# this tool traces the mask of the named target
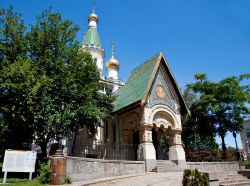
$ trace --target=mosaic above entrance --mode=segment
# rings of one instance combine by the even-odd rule
[[[177,102],[175,101],[170,89],[168,86],[166,81],[161,70],[159,69],[157,73],[156,77],[153,84],[153,87],[150,93],[149,97],[149,101],[147,105],[146,106],[150,108],[156,105],[160,105],[159,104],[168,106],[173,112],[178,114],[179,112],[177,105]]]

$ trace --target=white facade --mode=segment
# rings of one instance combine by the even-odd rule
[[[243,129],[240,133],[240,134],[242,145],[244,151],[244,155],[246,155],[248,160],[250,159],[250,119],[246,120],[243,123]]]
[[[95,19],[91,19],[90,21],[89,19],[89,27],[97,28],[97,21]]]
[[[118,78],[118,71],[116,67],[112,66],[108,68],[107,67],[108,75],[108,79],[112,79],[117,80]]]
[[[89,52],[96,63],[97,66],[100,72],[100,76],[103,80],[104,79],[103,70],[103,62],[104,56],[105,54],[103,49],[95,47],[87,47],[87,51]]]
[[[96,63],[97,66],[100,72],[100,77],[101,79],[105,79],[104,75],[103,74],[103,61],[105,56],[105,52],[103,48],[102,49],[101,44],[97,31],[97,27],[98,17],[93,11],[93,13],[89,15],[88,20],[89,22],[88,27],[88,31],[86,35],[85,36],[84,41],[82,47],[82,49],[87,51],[89,52]]]
[[[82,47],[88,51],[96,61],[96,65],[100,71],[100,76],[104,85],[112,84],[113,92],[118,91],[117,92],[118,98],[121,98],[120,102],[123,107],[116,110],[114,109],[112,114],[113,115],[101,122],[102,127],[98,127],[96,135],[92,138],[99,142],[104,142],[110,145],[110,146],[115,144],[115,148],[125,145],[133,146],[135,151],[132,153],[136,154],[136,160],[142,160],[146,162],[146,167],[147,171],[152,171],[156,166],[156,160],[161,158],[158,151],[161,139],[165,136],[168,136],[170,141],[169,144],[168,159],[180,165],[186,166],[185,152],[182,146],[181,137],[182,126],[181,121],[181,108],[186,114],[187,110],[184,101],[168,67],[162,53],[158,54],[151,63],[152,63],[151,68],[140,68],[147,69],[151,74],[150,79],[147,79],[147,87],[143,93],[138,88],[141,84],[134,85],[133,81],[139,83],[138,79],[145,75],[145,73],[138,75],[139,71],[136,74],[129,88],[129,81],[121,90],[116,91],[123,85],[118,78],[119,62],[114,56],[114,49],[112,44],[112,57],[106,62],[107,76],[107,80],[103,75],[103,67],[104,51],[101,47],[99,39],[95,40],[96,46],[91,43],[91,39],[87,38],[87,44]],[[89,28],[96,28],[98,19],[97,15],[93,14],[90,14],[89,19]],[[133,100],[133,102],[129,100],[129,99],[138,93],[145,95],[139,100]],[[123,97],[121,91],[130,92]],[[128,100],[128,105],[123,104]],[[102,155],[105,156],[106,152]]]

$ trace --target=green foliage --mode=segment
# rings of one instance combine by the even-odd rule
[[[37,180],[40,181],[38,182],[42,184],[49,183],[51,180],[51,170],[49,165],[45,163],[41,163],[40,165],[39,174],[37,178]]]
[[[169,148],[170,143],[170,139],[169,136],[165,135],[161,137],[160,142],[160,148]]]
[[[226,152],[225,137],[228,132],[232,132],[236,138],[236,133],[239,133],[242,129],[242,125],[244,117],[249,114],[249,110],[245,104],[250,102],[250,84],[242,85],[240,83],[250,77],[250,74],[243,74],[238,77],[234,76],[226,78],[218,82],[213,82],[208,80],[206,74],[195,74],[196,82],[188,84],[187,87],[197,98],[195,102],[190,106],[191,114],[191,118],[184,118],[184,137],[190,130],[194,130],[196,134],[200,134],[200,137],[205,135],[211,139],[214,139],[215,135],[219,135],[222,141],[223,157],[224,161],[226,158]],[[188,128],[191,127],[192,129]]]
[[[31,65],[31,61],[27,57],[27,41],[25,35],[25,27],[21,16],[14,12],[13,6],[8,9],[0,9],[0,152],[7,148],[27,149],[27,143],[30,143],[32,137],[31,126],[26,124],[27,123],[32,122],[32,114],[28,107],[30,100],[31,85],[34,83],[34,72]]]
[[[187,88],[186,88],[183,94],[183,96],[188,107],[190,112],[190,115],[183,116],[182,119],[182,127],[183,129],[182,134],[182,138],[186,152],[190,150],[193,151],[199,151],[208,150],[212,151],[217,150],[218,146],[215,140],[215,136],[216,130],[206,111],[206,110],[199,101],[199,95],[194,93],[193,89]]]
[[[71,184],[72,183],[72,179],[68,176],[67,176],[64,181],[65,184]]]
[[[195,170],[185,169],[184,171],[183,178],[182,182],[183,186],[208,186],[209,184],[209,182],[206,176],[200,172],[196,169]]]
[[[0,49],[0,145],[1,148],[16,148],[20,149],[25,144],[31,144],[33,138],[37,144],[41,146],[42,152],[42,156],[46,158],[46,147],[49,140],[58,136],[59,133],[65,136],[83,126],[94,128],[99,125],[101,118],[109,114],[114,100],[112,96],[99,93],[100,87],[99,76],[99,72],[89,53],[79,50],[80,46],[75,39],[79,26],[73,24],[69,19],[63,19],[59,13],[53,12],[49,9],[44,11],[41,16],[37,16],[37,20],[36,24],[32,25],[30,30],[26,32],[21,16],[17,15],[12,8],[0,10]],[[65,107],[62,111],[62,103]]]
[[[245,169],[250,169],[250,160],[248,160],[244,162]]]

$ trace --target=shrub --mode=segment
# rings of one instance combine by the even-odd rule
[[[184,171],[182,183],[183,183],[183,186],[209,186],[209,182],[206,176],[200,172],[196,169],[195,170],[185,169]]]
[[[64,181],[65,184],[71,184],[72,183],[72,179],[68,176],[67,176]]]
[[[40,166],[40,168],[38,172],[39,172],[39,176],[37,177],[38,181],[42,184],[49,183],[51,180],[51,170],[49,165],[45,163],[41,163]]]
[[[250,169],[250,160],[249,160],[244,163],[245,169]]]

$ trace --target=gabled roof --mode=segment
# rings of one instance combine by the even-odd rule
[[[182,113],[184,112],[188,112],[188,110],[185,103],[178,86],[170,70],[168,65],[165,60],[162,51],[146,61],[138,67],[133,70],[127,82],[124,87],[122,87],[117,98],[114,106],[113,113],[123,111],[121,110],[127,109],[133,106],[139,105],[143,105],[148,95],[157,71],[162,60],[163,60],[165,65],[166,71],[170,74],[170,78],[177,94],[180,99],[181,104],[182,108]]]
[[[101,49],[101,44],[98,33],[96,28],[90,27],[89,28],[84,38],[84,41],[83,42],[85,46],[93,46],[100,47]]]

